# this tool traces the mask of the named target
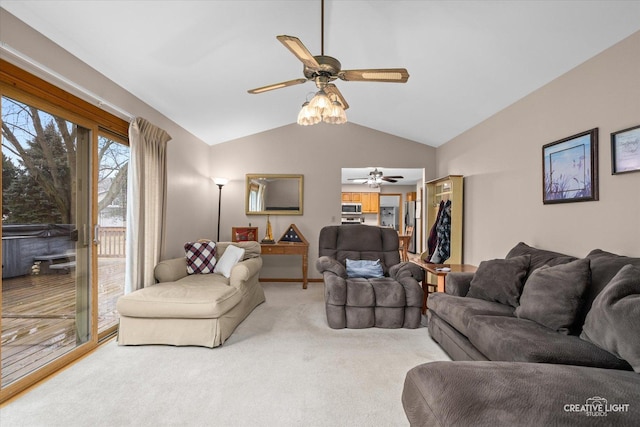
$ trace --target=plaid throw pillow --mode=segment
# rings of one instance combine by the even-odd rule
[[[189,242],[184,245],[187,264],[187,270],[188,274],[205,274],[212,273],[216,264],[215,251],[215,243],[211,241],[204,242]]]

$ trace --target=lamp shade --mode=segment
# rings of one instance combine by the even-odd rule
[[[321,116],[316,108],[311,107],[309,102],[305,102],[303,105],[301,110],[298,115],[297,124],[305,126],[318,124],[321,120]]]
[[[323,121],[330,124],[342,124],[347,121],[345,112],[341,104],[337,101],[333,101],[331,107],[327,110],[327,114],[323,116]]]
[[[324,90],[320,89],[316,94],[310,102],[310,108],[316,108],[320,113],[323,117],[325,115],[329,108],[331,108],[331,101]]]
[[[214,183],[219,186],[223,186],[227,184],[229,179],[220,177],[216,177],[214,178],[213,179]]]

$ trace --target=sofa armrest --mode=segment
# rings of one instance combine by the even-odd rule
[[[187,270],[187,264],[185,256],[180,258],[175,258],[161,261],[154,269],[154,278],[160,283],[169,282],[173,282],[185,277],[188,275]]]
[[[456,296],[466,296],[469,290],[471,281],[474,277],[474,273],[470,272],[452,272],[447,274],[446,278],[445,293]]]
[[[398,280],[405,277],[410,277],[414,279],[418,282],[421,282],[424,278],[424,270],[416,264],[409,262],[402,262],[393,266],[389,270],[389,276],[394,279]]]
[[[238,263],[232,268],[229,280],[230,280],[230,285],[242,291],[245,283],[260,272],[263,262],[261,257],[256,257],[247,259]]]
[[[316,264],[316,269],[325,277],[325,273],[330,274],[336,275],[342,278],[346,279],[347,277],[346,268],[338,261],[334,259],[327,256],[322,256],[317,259]]]

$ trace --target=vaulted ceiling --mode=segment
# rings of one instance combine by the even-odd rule
[[[391,0],[385,1],[325,0],[324,52],[340,60],[344,69],[406,67],[411,75],[407,84],[335,81],[350,106],[347,111],[348,121],[433,146],[440,145],[640,29],[640,1],[409,1]],[[248,89],[302,77],[302,65],[275,37],[281,34],[297,36],[315,56],[321,52],[321,0],[275,1],[258,0],[250,1],[24,1],[2,0],[1,6],[204,141],[212,145],[294,123],[302,103],[316,87],[312,82],[255,95],[246,93]]]

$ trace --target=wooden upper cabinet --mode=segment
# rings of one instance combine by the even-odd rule
[[[363,213],[373,213],[377,214],[379,211],[379,193],[361,193],[362,203],[362,209]]]
[[[362,203],[362,213],[379,213],[379,193],[367,192],[362,193],[356,192],[342,192],[342,202],[348,203],[349,202]]]
[[[342,202],[351,202],[362,203],[362,197],[361,193],[357,192],[343,192],[342,195]]]

